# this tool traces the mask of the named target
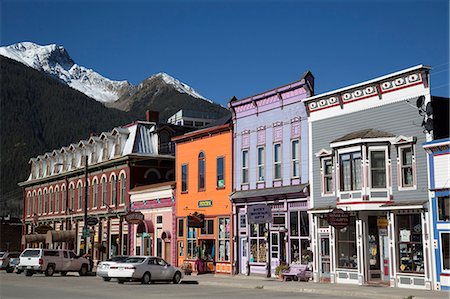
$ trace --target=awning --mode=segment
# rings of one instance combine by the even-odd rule
[[[230,199],[234,202],[239,202],[250,199],[259,199],[264,198],[271,199],[275,199],[280,197],[289,199],[292,198],[300,198],[308,196],[308,190],[305,188],[309,187],[309,184],[305,184],[295,185],[279,187],[267,188],[253,190],[239,191],[234,192],[230,195]]]
[[[412,209],[422,209],[427,208],[428,200],[412,200],[410,201],[403,201],[391,202],[381,205],[380,208],[382,210],[391,210]]]
[[[46,234],[30,234],[26,235],[23,235],[22,238],[22,244],[25,245],[29,243],[34,243],[45,242],[46,240]]]
[[[138,225],[136,233],[141,234],[145,232],[148,234],[153,233],[154,229],[153,222],[150,220],[142,220]]]
[[[46,243],[51,244],[55,243],[56,242],[73,242],[75,241],[75,237],[76,235],[75,230],[72,230],[68,231],[48,231],[46,235]]]
[[[161,233],[161,237],[160,235],[161,239],[162,239],[167,242],[169,242],[171,238],[171,233],[168,231],[164,231]]]

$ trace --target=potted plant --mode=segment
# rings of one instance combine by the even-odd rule
[[[277,279],[282,280],[284,279],[283,274],[283,272],[285,272],[289,270],[289,265],[286,264],[286,263],[282,263],[276,267],[275,270],[275,275],[279,278]]]

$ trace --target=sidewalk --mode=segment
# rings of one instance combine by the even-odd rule
[[[311,282],[279,281],[273,278],[268,278],[252,276],[245,276],[241,275],[235,276],[206,274],[195,276],[185,276],[184,281],[198,281],[200,285],[221,286],[234,287],[252,289],[262,289],[274,291],[292,292],[296,292],[347,297],[355,297],[381,299],[384,298],[395,298],[404,299],[410,296],[415,299],[428,298],[426,299],[435,298],[450,298],[449,293],[444,291],[432,291],[407,289],[373,286],[363,286],[343,284],[317,283]]]

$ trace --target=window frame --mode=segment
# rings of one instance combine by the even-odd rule
[[[106,188],[107,181],[106,177],[102,177],[101,180],[101,207],[106,207],[107,201],[107,186]]]
[[[439,222],[450,222],[450,201],[449,195],[447,194],[448,195],[436,196],[437,220]],[[449,215],[446,220],[445,217],[443,220],[441,217],[442,215],[441,210],[442,210],[441,206],[441,202],[445,201],[446,199],[449,203],[448,205],[445,205],[445,202],[444,205],[444,210],[447,208],[445,207],[448,206],[448,210],[446,211]]]
[[[329,156],[322,157],[320,158],[321,168],[321,174],[322,182],[321,186],[322,196],[327,196],[334,195],[335,191],[334,180],[334,175],[335,171],[334,162],[333,156],[329,155]],[[326,163],[328,162],[332,163],[331,164],[331,170],[329,174],[328,174],[326,170],[327,170]],[[327,190],[327,180],[330,179],[331,181],[331,190]]]
[[[249,150],[247,149],[242,149],[241,154],[241,184],[244,185],[249,184]]]
[[[301,176],[301,167],[300,160],[301,162],[300,155],[301,155],[300,140],[301,139],[297,138],[291,140],[291,178],[300,178]],[[296,175],[295,176],[294,171],[297,167],[298,174]],[[294,150],[294,143],[296,143],[296,147]]]
[[[93,181],[92,185],[93,193],[93,198],[92,209],[97,209],[98,207],[98,189],[99,183],[98,185],[98,180],[96,177]]]
[[[225,180],[225,157],[223,156],[219,156],[217,157],[216,158],[216,188],[219,189],[223,189],[226,187]],[[222,163],[222,171],[221,175],[223,183],[222,186],[219,186],[219,180],[220,182],[219,176],[220,178],[219,169],[219,162],[221,159]]]
[[[440,262],[441,272],[448,273],[450,272],[450,263],[446,269],[443,267],[445,266],[444,263],[445,262],[443,249],[446,248],[449,252],[450,250],[450,248],[448,247],[444,247],[443,245],[443,241],[442,236],[446,234],[448,237],[450,239],[450,232],[448,231],[440,231],[439,234],[440,254],[440,258],[441,264]],[[449,239],[449,243],[450,241]]]
[[[369,163],[369,172],[368,170],[369,176],[368,178],[369,182],[369,188],[375,190],[385,190],[389,188],[390,187],[390,183],[388,180],[389,176],[388,171],[389,173],[389,156],[388,147],[386,146],[368,146],[368,155],[367,159]],[[373,169],[372,166],[372,152],[384,152],[384,176],[385,186],[383,187],[373,187],[373,176],[372,171],[375,170],[380,170],[378,169]]]
[[[338,151],[339,171],[339,190],[341,193],[344,192],[348,192],[361,191],[363,183],[362,178],[362,171],[361,169],[359,170],[361,175],[360,180],[360,188],[358,189],[353,185],[357,183],[358,182],[354,179],[356,178],[353,174],[353,166],[352,166],[357,159],[354,158],[355,153],[360,155],[359,160],[360,160],[359,165],[359,167],[361,167],[362,157],[363,159],[362,151],[360,147],[357,148],[359,149],[353,149],[350,151]],[[344,169],[342,161],[343,161],[342,156],[345,156],[343,155],[348,155],[350,156],[349,160],[350,166],[350,188],[349,190],[345,190],[344,185]]]
[[[77,186],[77,204],[77,211],[81,211],[82,210],[83,198],[83,184],[81,183],[80,182]]]
[[[121,173],[119,176],[119,193],[120,191],[119,198],[119,204],[120,206],[125,204],[126,188],[126,177],[125,173]]]
[[[206,187],[206,156],[203,151],[201,151],[198,156],[198,192],[205,191]]]
[[[282,180],[283,175],[282,172],[282,143],[280,142],[275,142],[273,145],[273,180],[276,181]],[[279,156],[277,160],[276,161],[276,157],[277,153],[276,148],[279,147]],[[278,177],[276,176],[277,172],[277,167],[279,170],[279,175]]]
[[[263,145],[257,147],[257,182],[265,182],[265,157],[265,146]],[[262,153],[260,156],[260,152],[262,152]],[[262,177],[261,175],[262,173]]]
[[[189,165],[188,163],[185,163],[181,164],[181,193],[187,193],[188,191],[188,177]],[[185,166],[185,174],[183,174],[183,169]],[[182,177],[185,176],[184,178]]]
[[[230,262],[231,260],[231,245],[230,241],[231,233],[231,221],[230,217],[219,217],[217,223],[217,257],[217,261],[220,262]],[[223,244],[225,248],[224,249],[224,256],[222,259],[220,248],[221,244]],[[224,225],[224,232],[222,235],[221,227],[219,226]],[[227,221],[228,223],[229,231],[227,236]],[[228,249],[228,256],[227,253],[227,247]]]
[[[397,162],[398,172],[397,170],[398,176],[398,191],[411,190],[415,190],[417,187],[417,181],[415,165],[416,154],[415,147],[415,143],[409,143],[407,144],[397,145]],[[404,166],[403,161],[403,151],[406,149],[411,149],[411,166]],[[403,170],[410,167],[411,168],[412,176],[412,185],[405,185],[404,182],[405,178]]]

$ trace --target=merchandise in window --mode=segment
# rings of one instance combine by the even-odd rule
[[[197,229],[195,228],[189,227],[187,233],[188,233],[187,238],[187,259],[192,259],[192,260],[196,259],[198,255],[197,238]]]
[[[438,220],[441,221],[450,221],[450,199],[448,195],[447,196],[439,197],[437,198],[438,210]]]
[[[341,169],[340,173],[341,191],[352,191],[361,189],[361,152],[353,152],[355,153],[341,154],[340,157],[340,167]]]
[[[265,224],[251,224],[250,229],[250,263],[266,263],[266,254],[267,252],[266,247]]]
[[[399,262],[398,268],[400,272],[407,273],[424,273],[424,258],[423,253],[422,230],[422,226],[420,216],[420,214],[411,214],[409,215],[398,215],[397,220],[398,228],[397,232],[398,238]]]
[[[336,235],[336,249],[338,264],[338,268],[357,269],[357,257],[356,234],[356,218],[353,216],[351,216],[347,227],[337,230]]]
[[[231,227],[230,222],[230,218],[226,217],[227,218],[219,218],[219,225],[218,229],[219,233],[218,240],[218,261],[230,261],[230,233]]]

